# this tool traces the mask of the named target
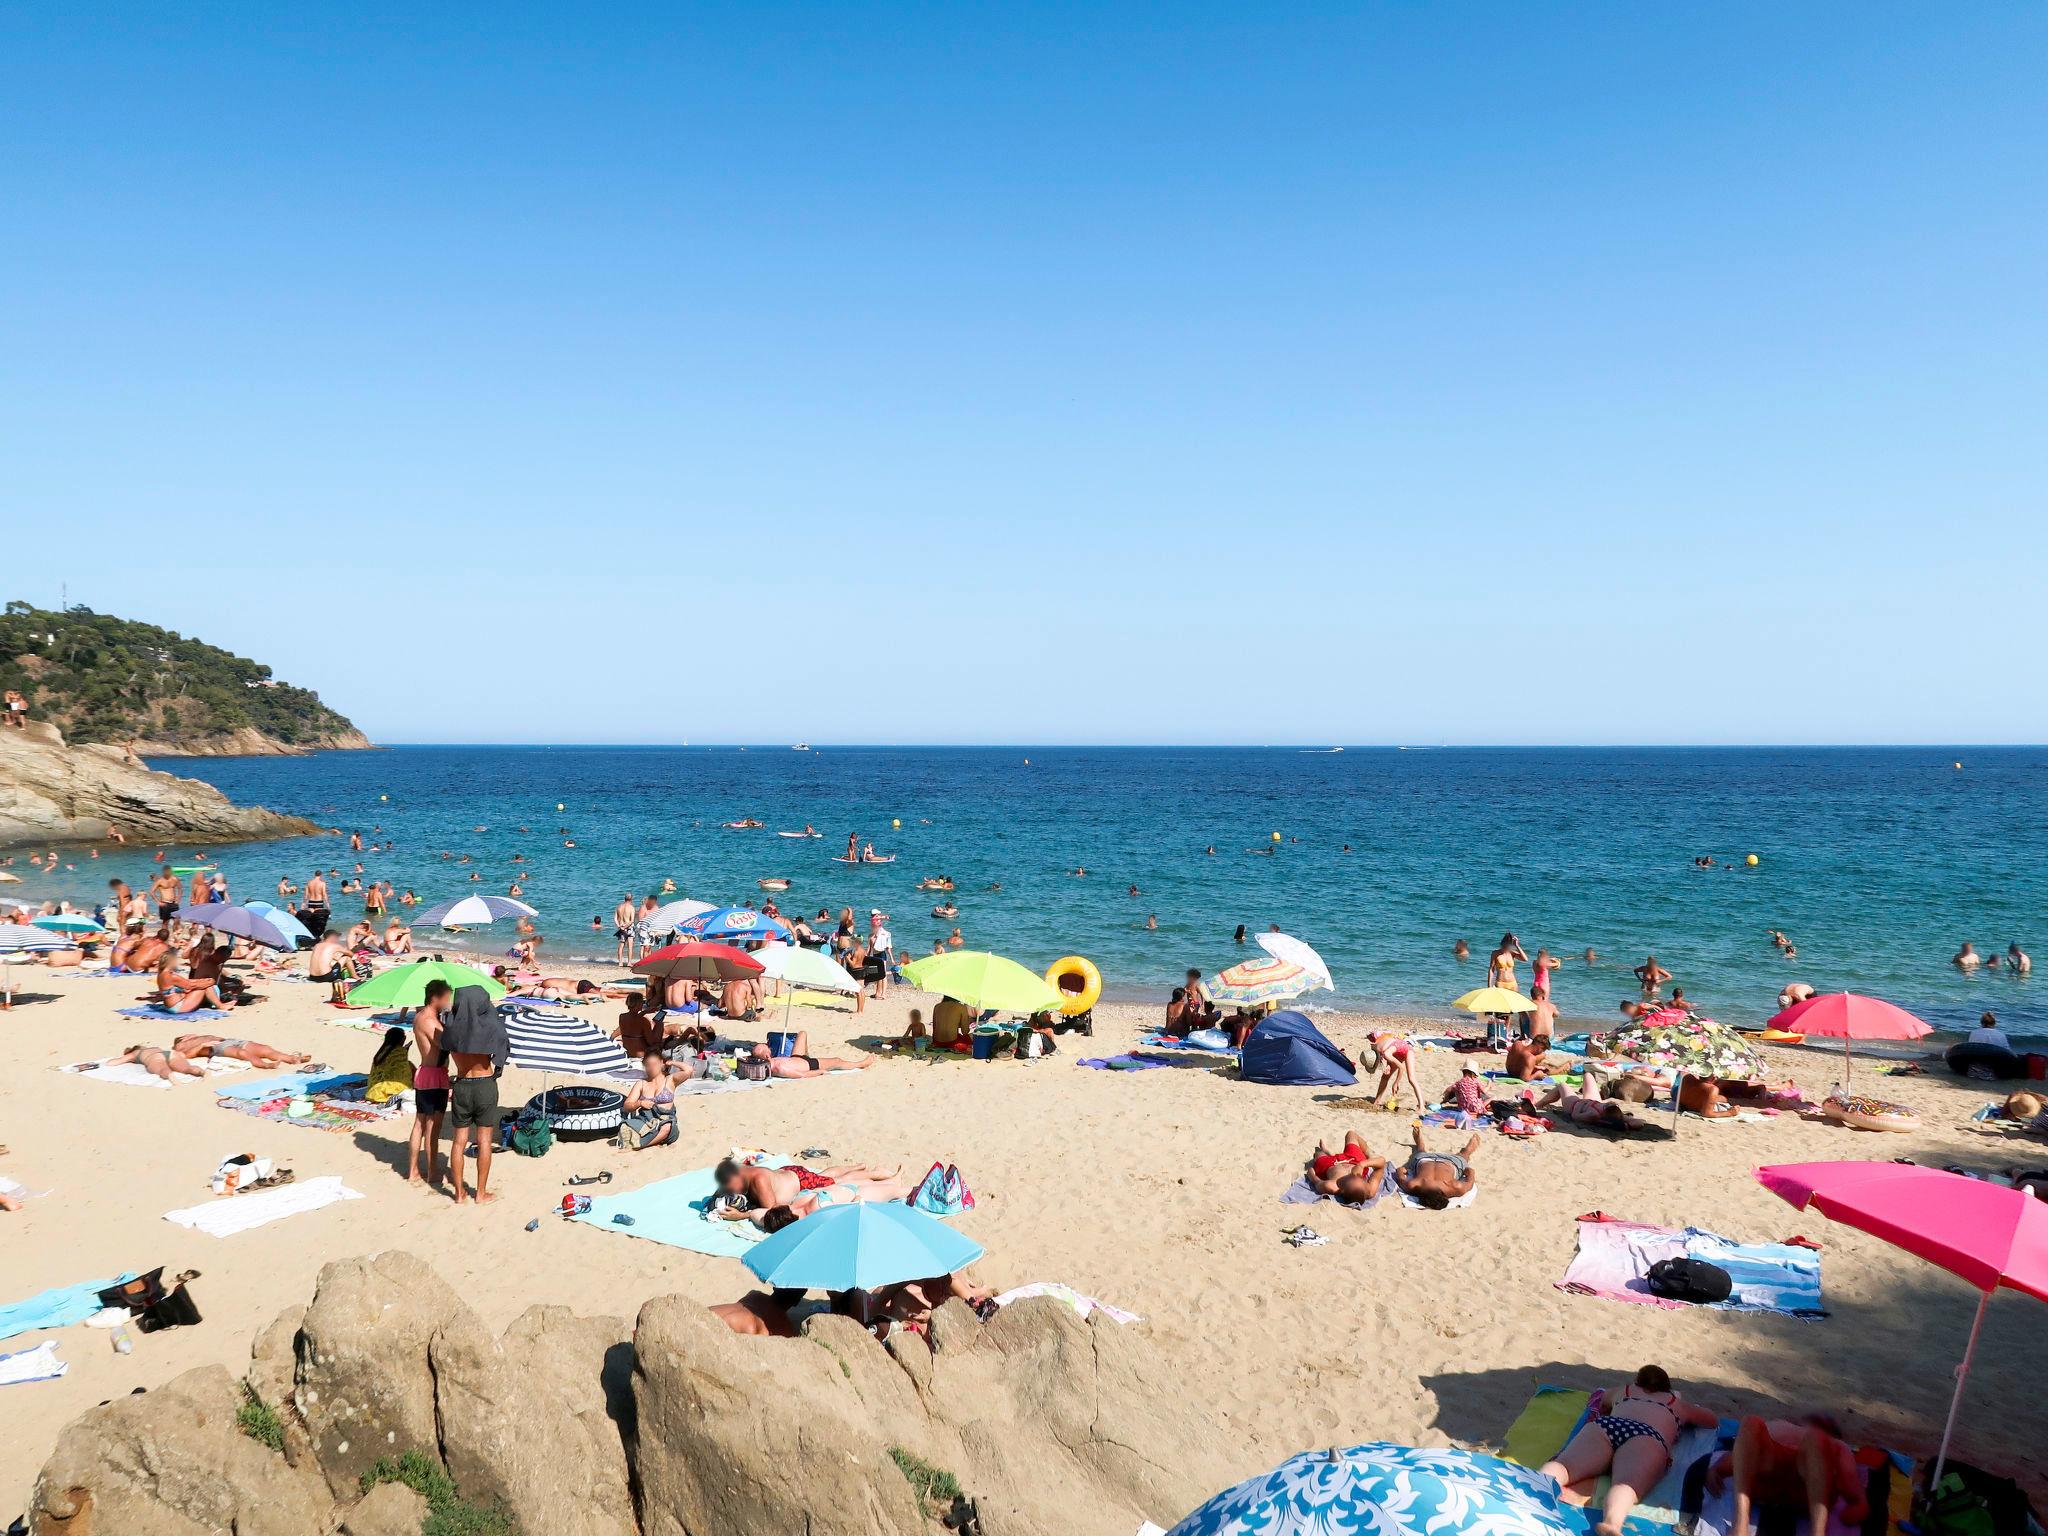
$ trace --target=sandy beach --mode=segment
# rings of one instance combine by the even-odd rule
[[[401,1247],[430,1261],[496,1329],[535,1301],[631,1317],[646,1298],[669,1292],[718,1303],[751,1289],[741,1265],[553,1218],[567,1176],[611,1170],[611,1193],[711,1163],[735,1145],[829,1149],[833,1158],[923,1168],[935,1159],[959,1163],[980,1202],[959,1226],[988,1249],[975,1278],[999,1288],[1055,1279],[1140,1314],[1149,1344],[1232,1431],[1239,1454],[1214,1472],[1218,1488],[1307,1447],[1372,1439],[1492,1447],[1539,1384],[1611,1385],[1644,1361],[1661,1362],[1688,1392],[1719,1412],[1835,1410],[1852,1437],[1931,1454],[1976,1298],[1964,1284],[1871,1238],[1785,1206],[1749,1177],[1759,1163],[1903,1156],[1988,1170],[2034,1159],[1965,1124],[1989,1086],[1858,1066],[1859,1088],[1916,1107],[1926,1129],[1884,1138],[1782,1116],[1760,1123],[1684,1122],[1676,1141],[1613,1141],[1565,1130],[1523,1143],[1488,1135],[1478,1156],[1479,1199],[1466,1210],[1294,1208],[1277,1200],[1315,1141],[1355,1128],[1382,1153],[1407,1139],[1409,1115],[1370,1114],[1327,1091],[1245,1085],[1205,1057],[1137,1073],[1077,1070],[1074,1057],[1126,1049],[1156,1010],[1105,1006],[1093,1041],[1062,1037],[1059,1056],[1030,1063],[885,1058],[868,1072],[684,1102],[679,1146],[641,1153],[563,1142],[540,1161],[500,1155],[492,1173],[501,1200],[481,1210],[402,1179],[406,1118],[339,1135],[228,1113],[197,1079],[164,1091],[102,1083],[50,1070],[173,1030],[114,1015],[142,989],[136,980],[15,969],[37,1000],[2,1016],[14,1067],[0,1081],[1,1173],[47,1195],[0,1219],[0,1302],[127,1269],[195,1269],[202,1326],[143,1337],[126,1357],[85,1326],[14,1337],[8,1351],[56,1338],[69,1375],[0,1391],[0,1508],[19,1508],[60,1427],[85,1408],[211,1361],[240,1371],[256,1332],[285,1306],[303,1303],[327,1260]],[[1556,1289],[1574,1250],[1574,1217],[1593,1211],[1757,1241],[1803,1233],[1822,1243],[1826,1320],[1631,1306]],[[2048,1365],[2039,1304],[2008,1292],[1992,1303],[1955,1450],[2042,1487],[2034,1416],[2006,1411]],[[274,1158],[302,1180],[335,1174],[364,1196],[220,1240],[164,1221],[163,1212],[204,1202],[217,1160],[245,1150]],[[263,983],[266,1000],[215,1026],[362,1071],[379,1039],[305,983]],[[819,1051],[895,1029],[923,995],[899,990],[858,1017],[837,1006],[796,1009]],[[1820,1096],[1842,1071],[1839,1054],[1774,1049],[1771,1068]],[[1424,1051],[1417,1074],[1432,1097],[1458,1074],[1458,1055]],[[1321,1015],[1331,1039],[1354,1052],[1375,1019]],[[1305,1219],[1329,1237],[1326,1246],[1290,1249],[1281,1231]],[[509,1105],[540,1089],[539,1075],[510,1070],[503,1091]]]

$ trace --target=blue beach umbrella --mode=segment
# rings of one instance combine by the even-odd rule
[[[4,973],[4,989],[5,1007],[12,1008],[11,980],[11,961],[14,954],[58,951],[71,948],[71,942],[38,927],[17,923],[0,923],[0,973]]]
[[[745,1266],[770,1287],[835,1291],[866,1290],[889,1284],[949,1274],[983,1256],[983,1248],[931,1216],[899,1202],[863,1203],[821,1208],[754,1246],[744,1259]]]
[[[294,950],[296,943],[266,916],[241,906],[223,903],[208,903],[180,908],[173,914],[177,920],[250,941],[273,949]]]
[[[692,939],[726,941],[759,938],[789,942],[791,935],[787,925],[754,909],[741,907],[717,909],[687,917],[676,924],[676,931]]]
[[[1591,1520],[1587,1512],[1564,1505],[1554,1482],[1538,1473],[1487,1454],[1448,1449],[1418,1449],[1383,1441],[1296,1455],[1276,1469],[1217,1494],[1172,1527],[1166,1536],[1330,1536],[1339,1532],[1370,1532],[1377,1536],[1439,1536],[1450,1531],[1478,1536],[1584,1536]]]
[[[75,934],[100,933],[105,931],[97,920],[82,914],[60,913],[38,916],[32,920],[32,926],[56,933]]]
[[[421,912],[414,922],[419,926],[467,926],[490,923],[498,918],[510,916],[535,916],[538,909],[513,898],[482,894],[475,894],[435,904]]]
[[[244,903],[247,910],[264,917],[296,946],[302,939],[307,947],[315,941],[312,934],[294,914],[271,903],[258,900]]]

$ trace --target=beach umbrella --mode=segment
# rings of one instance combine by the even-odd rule
[[[280,950],[295,950],[296,942],[267,917],[241,906],[224,903],[210,903],[201,905],[180,907],[173,915],[177,920],[213,930],[234,937],[245,938],[254,943]]]
[[[1321,988],[1334,990],[1334,981],[1327,965],[1316,951],[1304,941],[1283,933],[1269,931],[1255,935],[1255,942],[1268,954],[1276,958],[1299,966],[1313,977]]]
[[[1853,1039],[1907,1040],[1920,1038],[1931,1032],[1931,1027],[1911,1013],[1881,999],[1848,993],[1814,995],[1778,1013],[1768,1021],[1768,1026],[1784,1032],[1843,1039],[1848,1074],[1854,1075],[1849,1043]]]
[[[1011,1013],[1029,1014],[1060,1009],[1063,995],[1039,975],[1000,955],[963,950],[928,956],[903,967],[902,976],[912,986],[950,998],[976,1008]]]
[[[1872,1234],[1969,1282],[1982,1293],[1956,1381],[1933,1473],[1923,1486],[1930,1497],[1938,1489],[1959,1406],[1986,1309],[1993,1293],[2002,1286],[2048,1301],[2048,1205],[2026,1190],[1922,1166],[1884,1162],[1842,1161],[1759,1167],[1755,1174],[1761,1184],[1797,1208],[1817,1210],[1831,1219]]]
[[[820,952],[782,943],[772,943],[752,953],[751,958],[759,963],[764,977],[781,981],[789,988],[785,1009],[785,1026],[789,1022],[795,991],[798,986],[843,993],[859,993],[862,984],[830,957]]]
[[[96,919],[81,914],[59,913],[42,915],[32,919],[32,926],[55,933],[72,934],[99,934],[107,931]]]
[[[666,903],[636,922],[649,934],[662,934],[674,931],[681,922],[697,915],[718,910],[714,903],[688,898],[682,898]]]
[[[470,926],[490,923],[500,917],[536,915],[537,909],[513,898],[483,894],[475,894],[436,904],[424,910],[416,919],[416,924],[426,926]]]
[[[352,988],[346,996],[350,1006],[417,1007],[424,1003],[426,986],[433,981],[445,981],[453,988],[477,985],[493,1000],[504,997],[506,989],[491,977],[467,965],[433,960],[422,960],[392,968]]]
[[[635,1068],[620,1045],[588,1022],[564,1011],[520,1006],[516,1001],[501,1006],[510,1047],[509,1063],[550,1074],[560,1072],[569,1075],[617,1077],[630,1074]]]
[[[170,866],[170,873],[182,875],[190,875],[195,873],[210,872],[217,867],[212,864],[200,864],[198,865]]]
[[[1262,959],[1245,960],[1221,970],[1207,986],[1211,1000],[1247,1006],[1293,998],[1322,984],[1308,969],[1294,962],[1270,956]]]
[[[296,946],[302,939],[307,947],[314,943],[314,936],[292,912],[265,901],[253,900],[243,904],[250,911],[265,917]]]
[[[675,931],[690,939],[705,940],[753,939],[757,938],[787,941],[790,937],[789,928],[777,919],[751,908],[715,908],[688,916],[675,924]]]
[[[763,965],[756,957],[729,945],[697,941],[670,945],[654,951],[633,964],[632,970],[655,979],[730,980],[763,974]]]
[[[1476,1014],[1503,1014],[1531,1012],[1538,1006],[1534,1001],[1511,989],[1494,986],[1486,986],[1468,992],[1453,1001],[1452,1006]]]
[[[748,1269],[770,1287],[828,1291],[871,1290],[885,1285],[951,1274],[984,1255],[984,1248],[930,1215],[898,1201],[829,1206],[803,1218],[753,1246],[743,1260]]]
[[[1736,1031],[1709,1019],[1672,1009],[1664,1009],[1618,1027],[1609,1038],[1614,1054],[1700,1078],[1759,1079],[1765,1074],[1764,1061],[1752,1045]]]
[[[4,1007],[12,1009],[11,973],[12,956],[22,953],[43,953],[71,948],[70,942],[47,931],[27,924],[9,923],[0,925],[0,974],[4,974],[4,983],[0,983],[0,991],[4,991]]]
[[[1586,1517],[1563,1504],[1557,1484],[1538,1472],[1487,1454],[1453,1449],[1418,1449],[1385,1441],[1299,1454],[1276,1468],[1215,1495],[1172,1527],[1166,1536],[1332,1536],[1338,1532],[1372,1532],[1376,1536],[1433,1536],[1450,1531],[1487,1536],[1584,1536]]]

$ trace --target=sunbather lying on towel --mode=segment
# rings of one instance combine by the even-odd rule
[[[312,1059],[311,1055],[290,1053],[261,1042],[228,1038],[206,1033],[188,1033],[173,1041],[172,1050],[194,1058],[216,1057],[237,1059],[266,1070],[286,1066],[297,1066],[309,1063]]]
[[[1369,1203],[1380,1193],[1388,1164],[1385,1159],[1372,1156],[1366,1144],[1354,1130],[1346,1133],[1342,1149],[1333,1154],[1319,1141],[1305,1168],[1305,1180],[1317,1194],[1331,1197],[1343,1204],[1357,1206]]]
[[[1633,1068],[1616,1075],[1606,1074],[1599,1066],[1589,1063],[1585,1070],[1585,1093],[1607,1099],[1646,1104],[1660,1098],[1668,1100],[1669,1090],[1664,1080],[1656,1074]],[[1682,1109],[1708,1119],[1732,1118],[1739,1113],[1714,1080],[1687,1075],[1681,1084],[1680,1101]]]
[[[863,1055],[859,1059],[810,1056],[807,1032],[799,1032],[792,1056],[774,1057],[766,1045],[756,1045],[752,1053],[755,1058],[769,1062],[771,1074],[778,1078],[802,1078],[831,1071],[864,1069],[873,1065],[874,1057]]]
[[[1863,1474],[1852,1450],[1839,1436],[1839,1426],[1829,1415],[1816,1413],[1800,1421],[1768,1421],[1752,1416],[1743,1420],[1731,1451],[1718,1455],[1707,1471],[1707,1491],[1717,1495],[1732,1477],[1734,1488],[1734,1520],[1731,1536],[1750,1536],[1755,1505],[1793,1510],[1806,1514],[1813,1532],[1825,1532],[1838,1500],[1840,1520],[1851,1529],[1861,1525],[1869,1513]]]
[[[883,1170],[862,1165],[848,1165],[818,1170],[799,1165],[776,1167],[741,1165],[727,1158],[713,1172],[722,1195],[744,1195],[746,1205],[729,1205],[718,1213],[727,1220],[750,1219],[772,1232],[815,1210],[832,1205],[874,1201],[901,1201],[908,1197],[913,1187],[901,1177],[901,1170]]]
[[[1479,1136],[1472,1136],[1459,1154],[1433,1152],[1426,1149],[1420,1120],[1413,1124],[1413,1150],[1407,1163],[1392,1174],[1397,1188],[1428,1209],[1441,1210],[1476,1188],[1476,1178],[1469,1164],[1481,1145]]]
[[[1663,1368],[1648,1364],[1606,1404],[1609,1411],[1589,1420],[1563,1449],[1540,1469],[1567,1490],[1609,1472],[1612,1480],[1595,1536],[1618,1536],[1629,1513],[1666,1473],[1682,1425],[1711,1427],[1718,1423],[1717,1415],[1681,1399]]]
[[[189,1058],[174,1048],[168,1050],[146,1045],[134,1045],[112,1060],[110,1064],[133,1063],[140,1064],[149,1072],[167,1082],[172,1081],[172,1073],[201,1077],[206,1075],[204,1068],[194,1065]]]
[[[1561,1085],[1554,1084],[1528,1101],[1537,1109],[1556,1108],[1574,1122],[1625,1132],[1649,1128],[1649,1123],[1627,1113],[1617,1101],[1569,1091]]]

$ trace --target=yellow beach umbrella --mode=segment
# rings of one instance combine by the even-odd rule
[[[1536,1003],[1517,992],[1502,987],[1486,986],[1469,992],[1455,1000],[1452,1006],[1475,1014],[1490,1013],[1500,1014],[1530,1012],[1536,1008]]]

